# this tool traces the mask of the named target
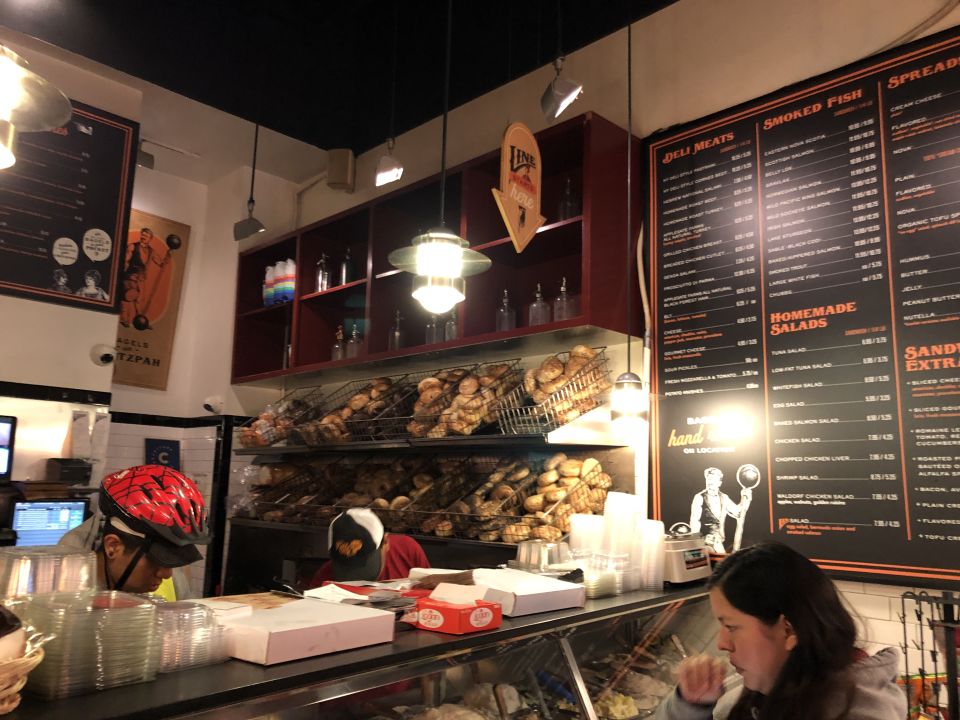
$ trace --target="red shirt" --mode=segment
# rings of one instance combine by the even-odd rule
[[[409,537],[401,534],[388,534],[389,541],[386,551],[386,558],[383,568],[377,580],[386,580],[399,579],[408,577],[410,569],[417,567],[429,568],[430,564],[422,548],[416,541]],[[318,587],[326,581],[332,580],[332,563],[328,560],[319,569],[312,578],[310,587]]]

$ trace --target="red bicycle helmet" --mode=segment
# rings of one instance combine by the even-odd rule
[[[209,543],[209,519],[204,500],[194,481],[172,468],[156,465],[144,465],[126,469],[107,476],[102,483],[100,507],[105,516],[116,517],[135,531],[180,547]]]

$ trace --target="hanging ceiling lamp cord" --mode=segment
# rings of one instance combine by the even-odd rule
[[[447,134],[451,56],[452,12],[452,0],[448,0],[446,37],[445,70],[443,101],[441,161],[440,216],[440,226],[445,228],[445,200],[446,178],[446,156]]]
[[[396,82],[397,61],[398,19],[399,15],[398,10],[398,2],[395,0],[393,4],[393,39],[392,54],[391,77],[390,100],[389,125],[388,136],[391,143],[394,141],[395,121]]]
[[[252,167],[250,193],[248,200],[248,211],[252,214],[255,205],[254,196],[254,190],[257,154],[259,129],[259,125],[258,122],[255,126],[255,132]]]
[[[562,0],[557,0],[557,43],[556,58],[562,58],[562,28],[563,24],[562,5]]]
[[[632,38],[631,25],[628,17],[627,32],[627,159],[627,168],[626,181],[627,189],[626,236],[627,280],[627,373],[631,372],[632,304],[632,297],[633,291],[631,265],[632,215]]]

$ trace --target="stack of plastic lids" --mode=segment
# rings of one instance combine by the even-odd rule
[[[77,593],[54,592],[35,595],[7,604],[18,616],[45,634],[57,636],[45,645],[45,660],[30,674],[27,688],[31,693],[45,699],[56,699],[130,683],[154,680],[159,662],[159,645],[156,633],[156,610],[154,604],[139,596],[109,591],[85,591]]]
[[[91,589],[95,583],[96,557],[93,552],[72,550],[58,546],[39,546],[35,547],[0,547],[0,597],[8,598],[31,594],[55,592],[74,592]]]
[[[159,672],[173,672],[181,669],[225,661],[228,656],[226,629],[218,624],[214,611],[204,605],[187,601],[161,603],[157,604],[157,622],[160,647]]]

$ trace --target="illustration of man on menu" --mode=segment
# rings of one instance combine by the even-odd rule
[[[704,470],[705,489],[694,495],[691,504],[689,524],[692,532],[700,534],[710,551],[722,554],[728,552],[725,547],[727,518],[731,517],[737,520],[737,525],[733,545],[729,551],[734,552],[740,549],[743,526],[752,498],[752,490],[759,482],[759,470],[753,465],[742,465],[737,472],[737,480],[741,487],[740,502],[736,502],[728,495],[720,490],[723,482],[723,473],[718,467],[709,467]]]

